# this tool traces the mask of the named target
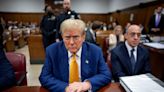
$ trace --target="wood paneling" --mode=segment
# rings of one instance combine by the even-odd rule
[[[86,14],[82,13],[84,14],[81,13],[80,15],[82,20],[86,21],[84,22],[91,21],[101,21],[107,23],[107,14]]]
[[[164,3],[161,3],[164,1],[155,1],[153,2],[148,3],[137,5],[139,6],[135,6],[127,9],[121,10],[119,11],[121,12],[115,12],[108,14],[107,18],[107,20],[108,18],[107,23],[111,23],[110,19],[109,21],[110,17],[113,17],[113,20],[117,20],[118,21],[120,25],[125,26],[127,22],[130,22],[130,14],[133,13],[134,15],[134,20],[132,21],[131,22],[135,24],[140,24],[140,23],[144,25],[147,30],[147,26],[150,18],[153,14],[156,7],[157,8],[159,6],[163,6],[164,8]]]
[[[19,13],[15,12],[15,13],[4,12],[0,12],[0,16],[2,16],[3,17],[5,21],[11,21],[9,20],[14,21],[16,21],[21,22],[19,21],[26,22],[33,22],[40,23],[41,20],[43,15],[45,14],[43,13]]]
[[[135,14],[134,15],[134,21],[131,22],[138,24],[141,23],[146,27],[147,27],[148,22],[153,13],[155,8],[160,5],[164,7],[163,1],[158,0],[160,1],[156,1],[149,3],[141,4],[137,6],[136,6],[126,9],[115,12],[114,12],[107,14],[102,14],[84,13],[80,13],[81,17],[81,19],[85,21],[85,22],[90,21],[94,21],[96,20],[108,23],[111,23],[110,18],[111,15],[113,17],[113,21],[117,20],[122,26],[125,26],[127,22],[131,21],[129,19],[131,13]],[[0,12],[0,16],[4,17],[4,18],[6,21],[11,20],[16,21],[31,22],[35,22],[40,23],[41,20],[44,13],[18,13]],[[52,0],[45,0],[45,3],[50,5],[55,9],[63,10],[62,9],[62,5],[57,5],[53,4]]]

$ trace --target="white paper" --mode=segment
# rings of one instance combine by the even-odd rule
[[[151,79],[151,78],[144,74],[140,75],[132,76],[120,77],[120,80],[124,82],[132,92],[164,92],[164,88],[160,85]]]
[[[158,43],[143,43],[144,45],[158,49],[164,49],[164,44]]]

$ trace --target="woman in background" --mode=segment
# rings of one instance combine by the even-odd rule
[[[113,48],[117,47],[116,46],[119,42],[123,42],[124,40],[123,29],[121,25],[117,25],[114,29],[114,33],[109,35],[109,49],[108,47],[109,51],[110,52]]]

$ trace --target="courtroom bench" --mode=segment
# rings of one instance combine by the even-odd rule
[[[30,58],[30,63],[33,64],[43,64],[45,59],[45,53],[42,41],[42,35],[40,34],[36,35],[31,35],[27,38],[29,50]]]

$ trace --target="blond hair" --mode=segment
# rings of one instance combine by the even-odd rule
[[[77,28],[81,30],[83,32],[85,32],[85,26],[86,26],[84,22],[82,20],[78,19],[68,19],[64,21],[63,21],[60,27],[61,31],[60,29],[61,33],[65,33],[63,32],[67,29]]]

